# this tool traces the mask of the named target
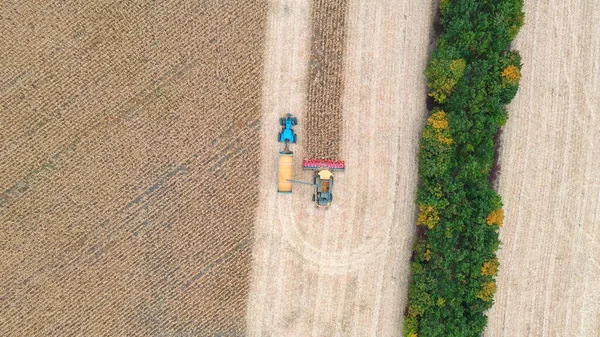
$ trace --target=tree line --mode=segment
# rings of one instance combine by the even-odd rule
[[[490,185],[489,178],[494,162],[495,149],[494,136],[507,121],[508,115],[505,107],[516,95],[521,74],[521,59],[519,53],[509,48],[524,21],[523,0],[440,0],[440,21],[442,30],[425,72],[430,96],[436,101],[421,136],[419,158],[420,183],[417,195],[419,235],[415,243],[411,265],[411,277],[403,335],[411,337],[442,336],[479,337],[488,323],[484,312],[492,306],[496,285],[495,280],[499,266],[496,252],[500,244],[498,232],[504,218],[501,197]]]

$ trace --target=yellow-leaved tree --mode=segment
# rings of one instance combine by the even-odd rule
[[[492,301],[494,295],[496,290],[496,286],[495,282],[491,281],[492,282],[486,282],[482,284],[482,289],[478,292],[477,297],[486,302],[488,302]]]
[[[508,83],[512,85],[517,85],[521,77],[521,73],[518,67],[514,65],[509,65],[503,70],[501,75],[504,80]]]
[[[430,128],[425,128],[423,133],[423,137],[427,139],[436,139],[440,143],[446,145],[450,145],[454,142],[450,134],[449,128],[449,124],[447,119],[447,115],[445,111],[439,109],[435,109],[432,114],[427,121],[427,125],[432,127]]]
[[[441,56],[433,59],[432,60],[425,71],[425,73],[428,79],[428,86],[430,90],[429,95],[433,97],[438,103],[444,103],[452,92],[454,88],[464,74],[466,66],[466,61],[463,59],[447,59]]]
[[[433,229],[440,219],[439,215],[439,211],[434,208],[433,206],[419,205],[420,212],[417,221],[417,225],[424,226],[429,229]]]
[[[498,208],[490,213],[486,218],[486,222],[490,225],[497,225],[500,227],[503,225],[504,215],[503,209],[502,208]]]
[[[489,276],[493,277],[497,275],[498,270],[499,266],[499,262],[497,258],[495,258],[491,260],[484,263],[481,269],[481,273],[485,276]]]

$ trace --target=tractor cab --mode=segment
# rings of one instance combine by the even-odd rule
[[[315,192],[313,195],[313,201],[315,201],[316,205],[320,207],[328,207],[331,205],[333,197],[332,191],[333,189],[333,173],[326,169],[318,171],[314,174],[314,178]]]
[[[297,137],[292,128],[293,126],[297,125],[297,118],[288,113],[286,117],[280,117],[280,124],[282,128],[281,132],[279,132],[278,137],[278,141],[282,143],[287,143],[285,144],[292,143],[290,144],[296,143]]]

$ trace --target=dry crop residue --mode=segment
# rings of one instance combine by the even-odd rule
[[[68,335],[91,336],[155,335],[200,336],[243,334],[257,192],[262,62],[267,5],[264,1],[225,2],[184,4],[174,1],[159,4],[128,1],[110,5],[92,2],[76,6],[59,2],[21,2],[2,5],[0,49],[0,286],[0,336]]]
[[[312,28],[310,58],[308,69],[305,128],[306,134],[306,140],[301,142],[306,150],[307,158],[339,159],[342,130],[342,107],[343,69],[346,32],[346,17],[348,4],[347,0],[338,1],[312,0],[311,15]]]

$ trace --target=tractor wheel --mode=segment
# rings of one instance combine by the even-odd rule
[[[292,125],[297,125],[297,118],[295,117],[293,118],[292,119]]]
[[[279,132],[278,135],[278,139],[277,137],[278,142],[281,142],[281,134],[283,133]]]
[[[312,201],[315,202],[315,194],[312,194]]]
[[[292,143],[296,143],[297,137],[297,136],[295,133],[292,138],[291,144]]]
[[[280,118],[280,125],[283,126],[285,125],[285,118]]]

